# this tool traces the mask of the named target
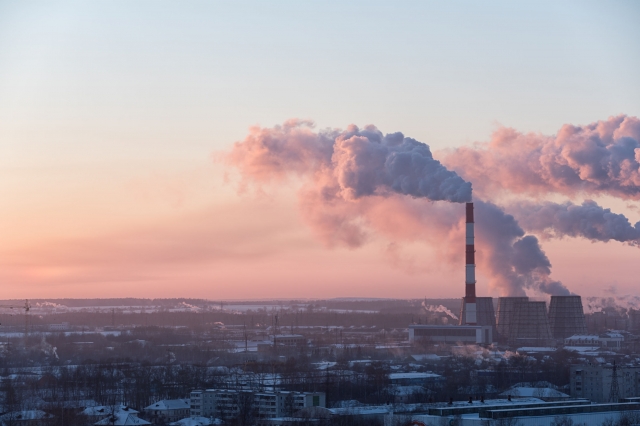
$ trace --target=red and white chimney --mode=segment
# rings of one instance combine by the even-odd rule
[[[475,270],[475,258],[474,235],[474,212],[473,203],[466,203],[466,256],[465,279],[465,295],[464,299],[465,309],[465,317],[462,322],[466,325],[476,325],[477,321],[476,311]]]

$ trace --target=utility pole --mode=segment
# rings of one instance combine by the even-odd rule
[[[24,307],[25,311],[25,340],[28,336],[29,332],[29,322],[30,314],[29,316],[30,306],[28,298],[27,300],[26,298]]]

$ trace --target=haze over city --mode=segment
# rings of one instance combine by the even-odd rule
[[[441,2],[391,3],[329,2],[321,5],[295,2],[173,3],[112,2],[0,2],[0,278],[5,299],[111,297],[237,299],[363,297],[383,298],[460,297],[464,285],[463,248],[464,202],[472,200],[488,204],[477,219],[478,295],[552,295],[551,287],[586,296],[634,296],[640,268],[638,246],[640,105],[638,4],[625,2],[538,2],[529,4]],[[416,146],[424,159],[431,155],[470,192],[411,192],[389,174],[377,176],[379,163],[359,163],[358,153],[342,143],[356,136],[372,143],[401,131],[402,147]],[[533,237],[516,246],[538,255],[537,265],[498,264],[525,234]],[[493,245],[506,222],[483,212],[494,208],[514,216],[521,228]],[[327,155],[296,144],[300,136],[327,146]],[[572,209],[582,227],[565,226],[558,209]],[[314,196],[338,184],[339,205]],[[388,137],[386,156],[404,152]],[[282,141],[272,153],[269,137]]]

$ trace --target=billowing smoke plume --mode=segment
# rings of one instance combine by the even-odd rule
[[[477,195],[494,197],[499,190],[520,194],[525,193],[536,195],[556,193],[572,196],[579,194],[607,194],[626,199],[640,199],[640,120],[634,117],[618,116],[584,126],[564,125],[556,135],[552,136],[531,133],[524,134],[510,128],[501,128],[494,133],[490,142],[456,149],[445,155],[443,162],[473,184]]]
[[[476,221],[483,225],[476,227],[477,236],[483,249],[478,252],[478,261],[483,272],[489,273],[491,286],[502,289],[503,295],[516,296],[526,296],[525,289],[529,288],[553,295],[570,295],[569,291],[559,282],[550,279],[551,263],[539,245],[538,239],[532,235],[527,235],[512,215],[507,214],[499,207],[489,202],[475,201]]]
[[[273,128],[253,128],[245,140],[236,143],[227,158],[230,163],[238,168],[244,181],[260,184],[296,176],[302,181],[299,197],[303,217],[322,240],[329,245],[343,244],[354,248],[366,243],[370,230],[382,234],[394,241],[426,241],[437,245],[446,253],[455,253],[454,262],[460,262],[463,210],[448,203],[428,203],[424,200],[459,202],[471,201],[471,185],[434,159],[427,145],[397,133],[384,135],[371,125],[361,130],[351,125],[346,131],[332,130],[314,132],[309,122],[293,120]],[[477,260],[483,273],[489,276],[490,284],[504,295],[524,295],[526,288],[560,295],[569,293],[561,284],[549,278],[551,265],[534,236],[527,236],[513,217],[494,204],[476,201],[477,221],[483,225],[478,227],[478,242],[482,247]]]
[[[292,120],[270,129],[253,128],[251,134],[242,142],[236,143],[229,157],[246,175],[270,179],[294,173],[300,175],[317,175],[313,178],[329,196],[351,199],[392,191],[397,193],[439,201],[464,202],[471,201],[471,184],[443,166],[440,162],[434,159],[428,145],[396,133],[384,135],[373,126],[367,126],[363,130],[351,125],[346,131],[329,130],[316,133],[311,131],[311,122]]]
[[[640,241],[640,221],[633,226],[624,215],[613,213],[610,209],[599,206],[596,202],[588,200],[579,205],[568,202],[560,204],[549,202],[538,203],[522,202],[513,205],[507,209],[516,216],[521,224],[527,231],[542,234],[546,237],[561,237],[565,236],[585,238],[594,241],[605,241],[614,240],[637,246]]]

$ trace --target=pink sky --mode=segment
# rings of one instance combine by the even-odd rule
[[[198,297],[211,299],[302,298],[321,298],[350,296],[415,298],[424,297],[460,297],[463,290],[463,244],[461,240],[459,262],[443,262],[439,248],[419,243],[394,245],[382,236],[374,235],[363,247],[352,249],[341,247],[327,248],[302,221],[294,195],[295,183],[261,193],[238,193],[236,182],[225,182],[220,164],[204,160],[199,169],[167,173],[139,171],[139,175],[102,181],[98,173],[82,172],[85,179],[82,183],[69,171],[60,174],[59,178],[28,189],[44,196],[30,198],[3,217],[0,247],[0,280],[8,284],[4,288],[5,298],[107,297]],[[637,261],[638,249],[615,242],[593,244],[577,238],[543,242],[542,246],[553,264],[553,278],[562,280],[571,291],[588,295],[599,295],[613,284],[621,295],[634,292],[640,265]],[[479,269],[478,294],[496,296]]]

